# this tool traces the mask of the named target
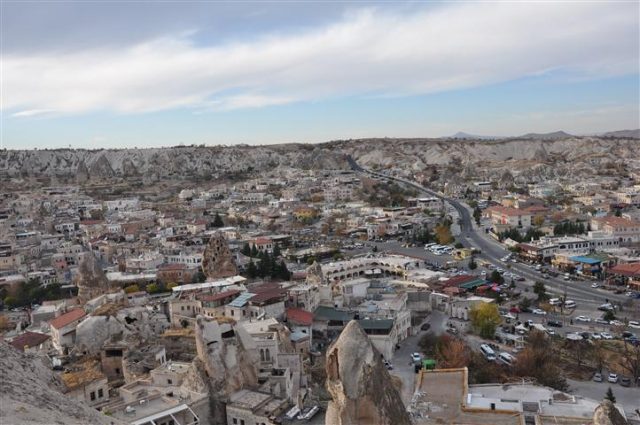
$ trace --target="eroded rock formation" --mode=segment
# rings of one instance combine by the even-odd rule
[[[229,249],[228,244],[222,233],[216,232],[211,237],[208,244],[205,249],[203,256],[202,268],[206,277],[210,279],[219,279],[237,275],[238,272],[234,257]]]
[[[606,399],[594,410],[593,425],[628,425],[628,422],[619,411],[611,401]]]
[[[306,269],[306,283],[314,285],[322,285],[326,283],[324,275],[321,266],[318,262],[314,262],[313,264]]]
[[[365,333],[356,321],[350,321],[339,337],[328,350],[326,367],[327,377],[326,386],[333,400],[328,405],[325,422],[328,425],[410,425],[411,422],[397,389],[393,386],[391,378],[383,364],[379,353],[374,347]]]
[[[258,384],[256,366],[259,362],[255,355],[256,351],[253,339],[242,326],[233,327],[231,323],[220,323],[216,320],[198,316],[196,320],[195,333],[198,358],[193,362],[202,379],[191,378],[195,384],[205,382],[209,390],[210,404],[210,416],[212,424],[226,424],[225,405],[232,393],[243,388],[256,388]]]

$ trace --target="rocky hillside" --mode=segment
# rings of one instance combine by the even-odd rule
[[[149,149],[93,150],[0,150],[0,176],[60,176],[73,177],[78,180],[141,177],[156,179],[218,177],[249,170],[264,171],[282,167],[310,169],[339,169],[349,167],[344,156],[349,155],[365,167],[398,168],[410,171],[422,171],[430,167],[450,167],[462,175],[478,174],[489,176],[509,170],[518,173],[530,173],[532,178],[547,178],[569,174],[581,174],[612,163],[640,158],[640,139],[625,136],[576,137],[558,131],[548,138],[525,137],[495,140],[463,139],[365,139],[336,141],[313,145],[307,144],[295,144],[260,146],[203,147],[180,147]]]
[[[69,149],[45,150],[8,150],[0,151],[0,173],[9,176],[76,176],[79,180],[94,179],[108,179],[112,177],[141,177],[166,178],[215,177],[233,173],[240,173],[250,170],[269,170],[282,166],[293,166],[306,169],[333,169],[347,167],[346,162],[343,156],[320,145],[289,145],[213,147],[181,147],[146,149],[75,150]]]
[[[45,366],[41,358],[21,353],[4,342],[0,342],[0,423],[10,425],[63,424],[67,425],[102,424],[119,424],[120,422],[103,415],[78,401],[64,395],[60,392],[61,384],[54,376],[51,370]]]

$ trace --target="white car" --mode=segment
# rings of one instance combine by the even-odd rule
[[[591,286],[591,288],[592,288],[596,289],[600,287],[601,286],[597,283],[593,283]]]
[[[591,318],[581,315],[575,318],[576,321],[583,322],[591,322]]]
[[[609,325],[618,326],[624,326],[624,323],[618,320],[613,320],[609,322],[611,324]]]
[[[419,353],[415,352],[411,354],[411,360],[414,362],[420,362],[422,360],[422,356]]]
[[[640,329],[640,322],[636,321],[629,321],[628,324],[629,327],[632,328],[636,329]]]
[[[541,309],[537,308],[533,310],[532,313],[538,315],[543,315],[543,316],[547,314],[547,312]]]
[[[612,340],[614,336],[607,332],[601,332],[600,334],[603,339],[608,340]]]
[[[591,334],[591,338],[595,340],[599,340],[603,338],[602,337],[601,334],[597,333],[596,334],[595,332]]]
[[[608,378],[607,377],[608,382],[613,383],[617,383],[618,381],[618,375],[614,373],[609,373]]]

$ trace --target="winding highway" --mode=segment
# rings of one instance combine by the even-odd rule
[[[474,228],[472,216],[467,207],[455,199],[448,198],[415,182],[367,170],[358,165],[350,156],[347,160],[354,171],[371,175],[381,179],[398,182],[412,188],[421,193],[441,199],[455,209],[459,216],[460,233],[457,238],[464,246],[478,249],[482,252],[478,256],[497,266],[507,267],[499,260],[508,253],[499,243],[484,236]],[[549,292],[560,295],[566,292],[567,298],[575,301],[583,306],[588,305],[590,310],[595,310],[595,307],[608,301],[616,304],[625,302],[629,298],[590,287],[590,283],[585,281],[580,282],[563,280],[544,276],[530,267],[521,263],[509,263],[509,268],[524,277],[533,281],[543,281]]]

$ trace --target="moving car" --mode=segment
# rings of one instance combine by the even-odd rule
[[[596,289],[600,287],[601,286],[597,283],[593,283],[591,286],[591,288],[592,288]]]
[[[538,315],[545,315],[547,314],[544,310],[537,308],[533,310],[532,309],[532,313]]]
[[[581,315],[575,318],[576,321],[583,322],[591,322],[591,318]]]
[[[574,302],[576,301],[568,300],[564,302],[564,307],[572,309],[577,307],[577,304]]]
[[[547,321],[547,326],[554,327],[561,327],[563,326],[561,322],[557,320],[551,320]]]
[[[415,352],[411,354],[411,360],[415,363],[419,363],[422,359],[422,357],[419,353]]]

